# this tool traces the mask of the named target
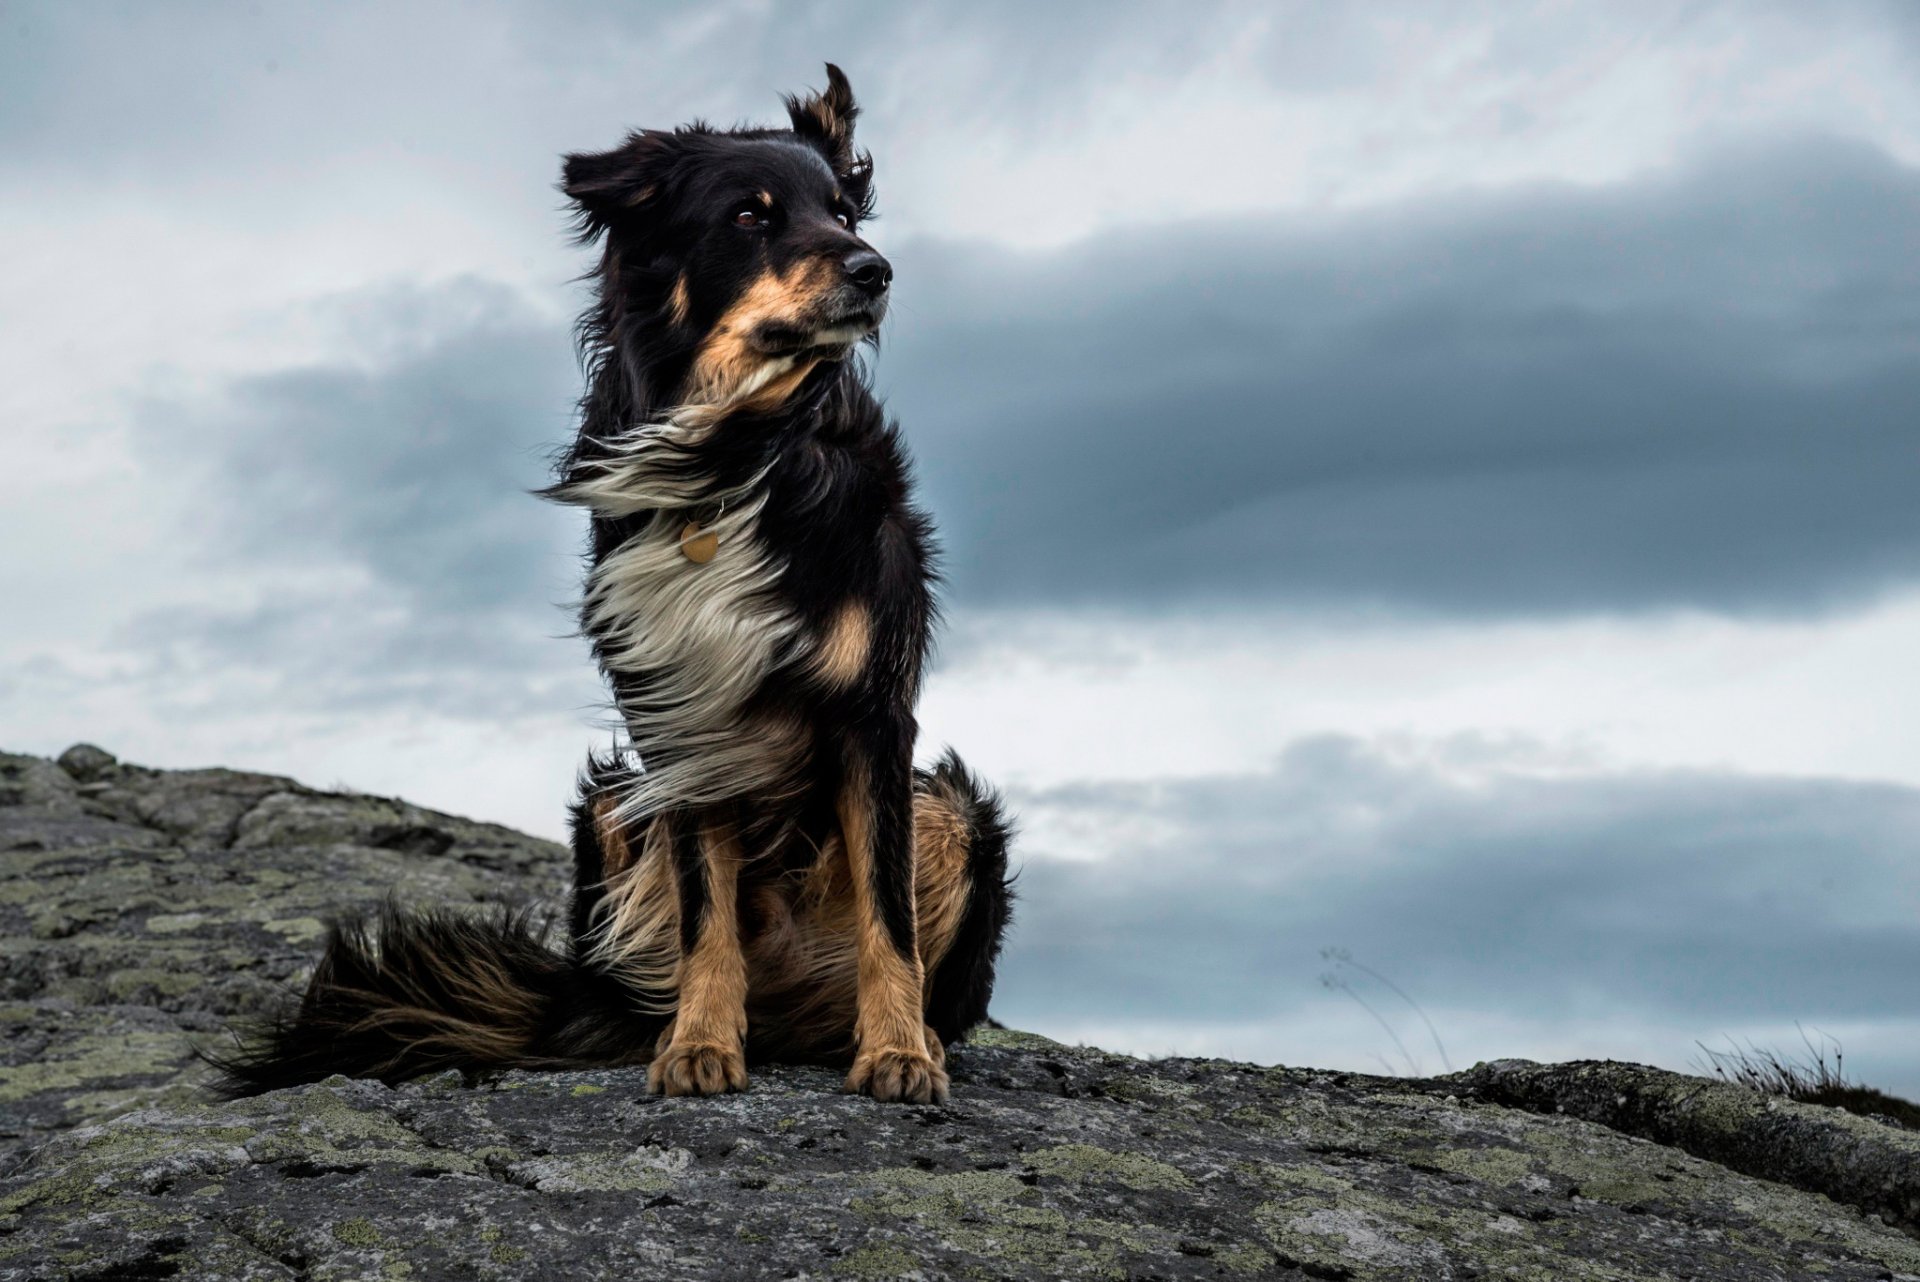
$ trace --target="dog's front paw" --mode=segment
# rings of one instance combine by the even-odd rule
[[[881,1102],[945,1103],[949,1093],[949,1080],[943,1066],[923,1048],[881,1048],[870,1052],[862,1051],[857,1055],[845,1084],[847,1091],[868,1094]]]
[[[745,1060],[740,1047],[706,1044],[673,1044],[659,1051],[649,1065],[647,1080],[650,1093],[671,1096],[711,1095],[745,1090],[748,1082]]]

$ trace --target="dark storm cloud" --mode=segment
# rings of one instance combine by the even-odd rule
[[[1157,605],[1177,601],[1375,604],[1443,613],[1537,614],[1679,608],[1794,613],[1859,602],[1920,572],[1920,175],[1866,149],[1814,139],[1792,146],[1726,151],[1668,177],[1591,190],[1559,188],[1390,209],[1316,224],[1263,215],[1102,238],[1055,256],[899,245],[901,306],[879,368],[921,456],[948,538],[959,596],[972,603]],[[1142,181],[1191,180],[1145,167]]]
[[[520,600],[551,571],[553,533],[576,522],[528,497],[527,490],[545,482],[547,452],[566,438],[580,377],[563,327],[529,313],[524,302],[506,290],[472,281],[428,291],[404,290],[357,299],[344,310],[343,327],[380,335],[379,349],[357,359],[257,374],[231,385],[218,411],[171,425],[152,423],[148,449],[204,453],[218,470],[226,503],[209,511],[209,520],[231,525],[234,543],[252,553],[293,558],[346,556],[414,601],[455,610]]]
[[[1301,1007],[1315,994],[1323,946],[1343,946],[1435,1008],[1492,1012],[1518,1020],[1619,1018],[1695,1027],[1702,1038],[1752,1021],[1841,1021],[1907,1010],[1920,960],[1920,900],[1910,871],[1920,854],[1920,789],[1674,770],[1550,777],[1487,767],[1484,747],[1402,762],[1348,739],[1303,741],[1262,774],[1175,782],[1062,788],[1019,798],[1035,835],[1025,843],[1019,915],[1005,970],[1001,1014],[1028,1027],[1140,1018],[1263,1021]],[[1075,830],[1105,859],[1093,864],[1050,859],[1048,834]],[[1458,767],[1477,755],[1470,782]]]
[[[304,689],[330,706],[405,700],[450,711],[512,712],[520,698],[551,707],[555,685],[587,674],[583,654],[554,640],[571,626],[560,605],[575,595],[579,520],[529,495],[547,476],[546,453],[565,438],[579,379],[564,327],[536,315],[507,290],[468,280],[433,289],[381,291],[337,304],[333,322],[353,335],[351,356],[241,378],[210,403],[150,405],[139,421],[135,445],[149,469],[195,492],[196,529],[212,578],[245,577],[244,600],[151,613],[131,623],[120,640],[148,662],[184,672],[250,663],[280,674],[290,695]]]

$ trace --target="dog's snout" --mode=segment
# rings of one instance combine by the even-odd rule
[[[875,250],[862,248],[844,259],[844,267],[849,280],[857,287],[871,297],[877,297],[888,289],[893,275],[890,263]]]

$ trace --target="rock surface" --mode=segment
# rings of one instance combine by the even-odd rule
[[[638,1070],[505,1076],[474,1084],[452,1073],[397,1089],[340,1079],[231,1104],[207,1098],[186,1047],[285,998],[308,964],[324,916],[395,893],[418,901],[556,903],[564,885],[564,852],[553,844],[384,799],[317,792],[281,778],[224,771],[151,772],[79,748],[54,761],[0,757],[0,1279],[875,1278],[1880,1279],[1920,1277],[1920,1136],[1882,1123],[1631,1065],[1488,1064],[1452,1078],[1416,1081],[1198,1060],[1145,1061],[990,1031],[953,1053],[953,1101],[945,1107],[890,1107],[838,1094],[838,1075],[805,1067],[763,1070],[743,1096],[665,1101],[646,1096]]]

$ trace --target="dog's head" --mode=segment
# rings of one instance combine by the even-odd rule
[[[840,360],[859,342],[874,335],[886,311],[892,268],[860,234],[873,209],[871,158],[853,147],[853,129],[858,110],[845,75],[830,63],[825,92],[787,99],[792,128],[715,130],[701,124],[633,133],[614,151],[567,156],[562,189],[574,204],[583,240],[607,239],[598,275],[599,305],[588,319],[589,335],[647,385],[653,395],[691,404],[769,406],[786,397],[821,360]]]

